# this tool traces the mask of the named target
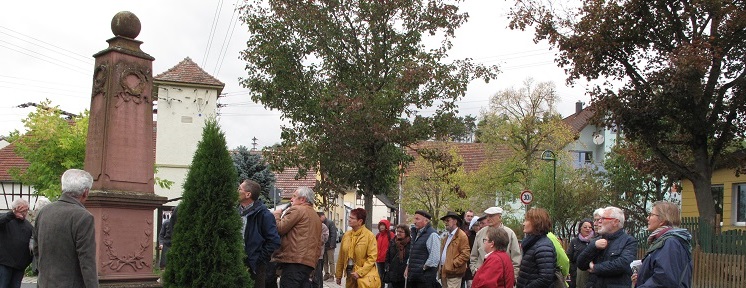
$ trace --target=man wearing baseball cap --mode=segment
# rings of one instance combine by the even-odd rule
[[[404,275],[408,282],[408,287],[420,288],[418,287],[429,288],[434,287],[437,283],[436,277],[439,263],[441,258],[440,255],[440,238],[436,230],[432,227],[430,222],[432,217],[428,212],[419,210],[415,212],[414,221],[414,227],[411,236],[411,250],[407,267],[405,270]]]
[[[515,232],[507,226],[503,225],[502,220],[503,209],[498,207],[490,207],[484,211],[485,224],[491,227],[501,228],[505,230],[509,236],[509,241],[506,252],[508,253],[512,261],[514,269],[515,277],[517,280],[521,257],[521,252]],[[486,253],[484,249],[483,244],[488,229],[481,229],[477,234],[471,251],[470,262],[470,268],[473,274],[476,272],[484,262],[484,258]]]

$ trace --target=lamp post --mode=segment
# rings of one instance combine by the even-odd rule
[[[552,150],[544,150],[541,155],[541,160],[550,161],[554,162],[553,163],[553,186],[552,207],[551,211],[554,215],[555,206],[556,192],[556,155]]]

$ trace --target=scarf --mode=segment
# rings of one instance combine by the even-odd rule
[[[579,232],[578,237],[581,242],[589,243],[590,241],[595,235],[594,231],[590,231],[592,232],[587,236],[589,237],[583,237]]]
[[[647,244],[651,244],[660,237],[667,232],[673,228],[670,226],[663,226],[654,230],[650,235],[647,240]]]
[[[401,261],[403,261],[404,260],[405,250],[406,245],[410,244],[411,238],[408,236],[405,237],[400,239],[399,238],[395,238],[396,246],[398,250],[398,256]]]
[[[363,232],[367,230],[366,226],[362,226],[361,228],[357,230],[358,231],[352,230],[350,233],[350,242],[348,242],[352,245],[347,246],[348,250],[346,251],[348,256],[347,258],[350,259],[354,259],[354,253],[358,242],[362,236]]]

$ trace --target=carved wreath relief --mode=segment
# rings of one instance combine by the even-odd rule
[[[121,70],[118,81],[122,89],[120,92],[113,96],[119,99],[114,107],[117,108],[123,103],[128,102],[132,102],[136,104],[140,104],[144,102],[148,103],[150,95],[144,95],[145,90],[150,81],[150,70],[148,69],[143,70],[138,65],[130,63],[119,63],[117,66],[123,65],[124,66]]]
[[[108,223],[108,217],[107,213],[102,215],[103,232],[104,236],[103,243],[106,247],[106,251],[108,256],[109,261],[102,263],[102,268],[108,267],[112,270],[119,272],[125,265],[132,267],[136,271],[145,267],[149,267],[150,265],[145,256],[145,252],[149,249],[152,239],[152,219],[145,218],[145,220],[147,227],[144,231],[143,241],[140,242],[139,249],[130,255],[118,255],[114,246],[114,242],[110,236],[111,228]]]

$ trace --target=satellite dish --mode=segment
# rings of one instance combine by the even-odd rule
[[[592,140],[594,144],[599,145],[603,144],[605,139],[604,140],[604,136],[601,134],[595,134]]]

